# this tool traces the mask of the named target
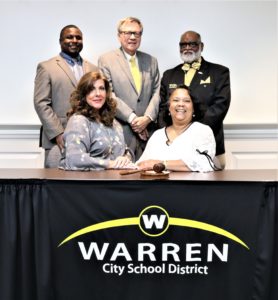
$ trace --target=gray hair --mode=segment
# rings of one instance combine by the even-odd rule
[[[121,33],[122,29],[122,26],[127,22],[136,22],[141,28],[141,32],[143,32],[143,25],[139,19],[134,17],[126,17],[128,18],[121,19],[119,22],[117,27],[118,33]]]

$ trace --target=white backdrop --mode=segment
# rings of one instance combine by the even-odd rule
[[[187,30],[194,30],[200,33],[205,46],[203,55],[206,60],[229,66],[231,73],[232,103],[225,124],[264,124],[277,123],[278,116],[277,93],[277,64],[277,1],[161,1],[157,0],[139,1],[126,0],[104,1],[79,1],[75,0],[67,1],[13,1],[0,1],[1,62],[0,83],[0,99],[1,103],[0,118],[0,124],[40,124],[33,107],[33,94],[34,80],[37,63],[58,54],[60,50],[59,41],[59,33],[62,27],[69,24],[77,24],[84,34],[84,48],[81,54],[96,64],[99,55],[110,50],[118,47],[116,27],[119,19],[129,16],[134,16],[140,18],[144,25],[144,32],[140,49],[157,57],[161,74],[167,69],[173,67],[181,62],[179,57],[178,46],[180,35]]]

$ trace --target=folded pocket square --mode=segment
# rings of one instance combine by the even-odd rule
[[[210,75],[206,80],[202,80],[201,79],[200,84],[210,84],[211,83],[210,79]]]

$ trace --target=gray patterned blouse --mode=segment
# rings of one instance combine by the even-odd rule
[[[125,151],[126,146],[121,125],[114,119],[112,127],[108,127],[101,123],[95,121],[91,121],[86,117],[82,115],[75,115],[71,116],[67,124],[67,126],[63,135],[65,146],[59,166],[60,169],[69,170],[81,170],[85,171],[94,170],[102,170],[108,167],[109,160],[114,160],[119,156],[123,156]]]

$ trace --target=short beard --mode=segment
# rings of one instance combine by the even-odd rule
[[[202,53],[201,46],[197,52],[191,51],[194,53],[186,54],[185,55],[185,51],[181,53],[180,54],[181,58],[184,62],[185,63],[191,63],[198,60],[201,56],[201,51]]]

